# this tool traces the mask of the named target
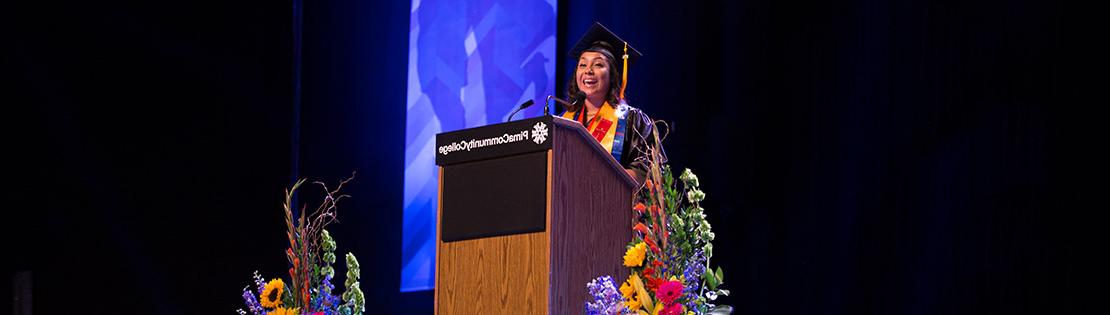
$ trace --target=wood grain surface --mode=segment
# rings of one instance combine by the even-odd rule
[[[551,229],[551,293],[552,301],[551,314],[581,314],[587,301],[591,298],[586,289],[586,283],[597,277],[610,274],[616,282],[627,278],[628,270],[621,265],[625,246],[632,238],[631,201],[635,183],[611,156],[576,123],[556,120],[557,126],[554,141],[552,202]]]

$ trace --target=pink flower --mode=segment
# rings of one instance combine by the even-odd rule
[[[656,293],[656,298],[662,302],[666,305],[671,305],[681,296],[683,287],[680,281],[675,280],[671,280],[661,284]]]
[[[659,314],[660,315],[683,315],[683,309],[682,304],[678,303],[676,303],[665,307]]]

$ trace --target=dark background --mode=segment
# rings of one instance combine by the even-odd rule
[[[563,51],[596,19],[604,23],[646,54],[631,70],[630,101],[673,127],[665,144],[674,167],[696,170],[709,199],[704,202],[717,235],[715,264],[722,266],[738,314],[978,314],[1069,313],[1074,275],[1070,229],[1063,222],[1059,146],[1062,140],[1051,110],[1060,103],[1061,4],[1041,1],[560,1],[558,34]],[[254,269],[269,277],[285,275],[281,190],[298,176],[332,183],[358,171],[333,231],[341,252],[354,251],[361,261],[368,313],[431,313],[431,292],[398,293],[409,1],[307,1],[299,11],[288,1],[202,1],[137,4],[68,1],[13,4],[4,23],[4,107],[6,245],[4,284],[19,270],[33,271],[34,313],[157,314],[233,313]],[[309,186],[301,202],[316,202],[318,190]],[[564,83],[571,68],[567,60],[558,71]],[[3,284],[0,293],[11,297],[11,285]]]

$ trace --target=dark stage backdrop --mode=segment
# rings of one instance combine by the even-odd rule
[[[1049,153],[1062,141],[1049,119],[1059,102],[1060,4],[1038,1],[718,1],[566,1],[559,1],[559,52],[564,50],[595,20],[603,22],[646,54],[631,71],[630,102],[673,126],[665,145],[675,167],[698,171],[707,195],[705,204],[717,235],[715,263],[722,266],[738,314],[826,314],[1069,313],[1073,283],[1072,250],[1060,211],[1058,156]],[[430,314],[431,292],[398,293],[409,2],[405,1],[308,1],[303,8],[300,106],[294,106],[294,11],[289,1],[168,3],[17,3],[3,26],[14,33],[5,47],[4,139],[8,164],[5,181],[8,251],[0,294],[10,297],[13,272],[32,270],[35,313],[154,314],[229,313],[241,306],[239,294],[255,269],[270,277],[285,275],[281,190],[296,175],[332,182],[358,171],[333,231],[341,252],[355,251],[363,265],[362,285],[370,314]],[[560,87],[571,70],[568,60],[557,71]]]
[[[229,314],[240,305],[238,296],[256,268],[275,276],[284,273],[282,221],[279,211],[283,188],[289,180],[291,115],[290,18],[288,1],[200,1],[129,4],[107,1],[23,2],[5,4],[4,34],[3,97],[4,173],[4,268],[0,312],[11,312],[12,273],[19,270],[32,271],[34,314]]]
[[[1067,313],[1073,273],[1059,209],[1051,184],[1059,173],[1049,167],[1049,150],[1062,140],[1048,128],[1050,109],[1059,105],[1058,87],[1060,4],[1038,1],[730,1],[703,5],[678,1],[565,1],[561,25],[564,48],[593,20],[601,20],[646,54],[630,74],[630,102],[671,123],[673,132],[665,144],[675,168],[690,167],[698,173],[708,197],[704,203],[717,235],[715,263],[722,265],[733,295],[726,300],[741,314],[1010,314]]]

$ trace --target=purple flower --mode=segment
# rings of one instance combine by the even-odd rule
[[[695,283],[701,283],[697,280],[705,273],[706,267],[706,258],[703,251],[699,250],[694,252],[683,272],[684,277],[688,282]],[[696,285],[692,286],[687,287],[697,289]]]
[[[586,303],[586,313],[589,315],[625,315],[632,314],[625,304],[623,297],[615,287],[613,280],[610,276],[602,276],[588,283],[587,286],[589,292],[593,297],[595,301]]]
[[[687,285],[684,289],[684,295],[687,300],[687,308],[699,315],[702,312],[696,306],[696,301],[699,296],[699,291],[701,282],[700,277],[705,274],[706,266],[706,258],[702,250],[697,250],[688,262],[688,264],[683,272]]]
[[[258,295],[262,295],[266,284],[266,281],[262,278],[257,270],[255,270],[253,275],[254,281],[256,285],[257,289],[257,293]]]
[[[249,286],[244,288],[242,296],[245,301],[245,303],[252,314],[257,315],[261,315],[265,313],[257,298],[254,293],[250,291]]]
[[[326,279],[321,286],[321,288],[316,290],[311,302],[312,309],[323,312],[326,315],[338,314],[336,311],[337,307],[342,303],[339,297],[332,294],[331,291],[335,288],[330,282],[330,277],[326,277]]]

